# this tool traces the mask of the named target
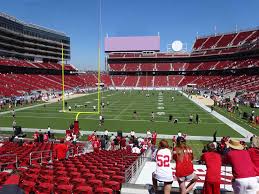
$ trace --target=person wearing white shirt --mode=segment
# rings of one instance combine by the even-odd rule
[[[99,117],[99,125],[102,126],[104,121],[103,118],[103,116],[101,114]]]
[[[134,147],[132,149],[132,153],[140,154],[141,150],[136,146],[134,144]]]
[[[157,181],[162,182],[164,182],[164,194],[170,194],[171,190],[171,186],[173,182],[173,171],[171,166],[172,154],[170,149],[168,149],[169,146],[167,141],[165,140],[161,140],[159,144],[159,147],[156,153],[156,169],[153,173],[152,176],[153,185],[153,189],[151,192],[152,194],[157,192]]]
[[[108,137],[109,133],[107,129],[105,129],[104,134],[105,140],[108,140]]]
[[[151,130],[147,130],[147,132],[146,136],[148,139],[152,137],[152,135],[150,131]]]

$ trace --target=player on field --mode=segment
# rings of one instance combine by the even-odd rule
[[[193,123],[193,116],[192,113],[189,117],[189,124]]]
[[[12,113],[12,117],[15,118],[16,114],[15,110],[13,108]]]
[[[154,122],[155,114],[153,111],[151,114],[151,120],[149,121]]]
[[[134,110],[133,115],[133,119],[138,119],[138,115],[136,110]]]
[[[93,109],[94,113],[96,110],[96,106],[94,104]]]
[[[69,111],[73,110],[72,109],[71,106],[68,107]]]
[[[155,194],[157,190],[157,181],[165,183],[164,184],[164,194],[170,194],[173,181],[173,173],[171,165],[172,155],[172,154],[167,141],[163,139],[159,143],[159,147],[156,153],[156,158],[155,156],[156,162],[156,169],[154,173],[153,171],[152,178],[153,185],[153,189],[150,193]]]
[[[174,97],[173,96],[171,97],[173,102],[175,101]]]
[[[200,115],[196,114],[196,122],[198,125],[199,121],[199,116]]]
[[[104,123],[104,118],[101,114],[99,117],[99,126],[102,126]]]

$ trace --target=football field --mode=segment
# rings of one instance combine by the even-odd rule
[[[176,134],[180,131],[189,135],[196,136],[212,136],[216,129],[218,131],[217,136],[224,136],[241,137],[241,135],[219,120],[210,114],[206,112],[187,98],[176,91],[117,91],[107,91],[101,93],[102,101],[105,105],[103,109],[101,109],[104,117],[104,125],[99,127],[99,115],[80,114],[79,118],[79,122],[81,130],[86,130],[91,131],[95,130],[102,131],[107,128],[110,131],[116,131],[121,130],[124,132],[129,132],[133,129],[137,132],[146,132],[146,129],[155,130],[160,134]],[[75,113],[61,112],[62,108],[62,102],[55,103],[49,104],[45,106],[40,106],[16,112],[16,123],[24,128],[31,128],[46,129],[48,125],[53,129],[67,129],[71,123],[75,120],[76,115]],[[85,112],[93,111],[93,106],[97,106],[97,93],[91,94],[82,97],[66,100],[67,104],[66,110],[68,111],[68,107],[70,106],[72,111]],[[11,114],[5,114],[0,116],[0,126],[5,127],[11,127],[13,118]],[[173,117],[173,120],[177,119],[178,123],[168,122],[170,113]],[[190,124],[189,121],[189,117],[192,113],[194,122]],[[155,115],[154,122],[150,121],[152,111]],[[195,123],[196,114],[199,114],[199,124]],[[137,114],[134,117],[135,110]]]

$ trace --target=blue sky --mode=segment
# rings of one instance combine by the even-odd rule
[[[259,0],[177,0],[102,0],[102,42],[107,33],[111,36],[152,35],[156,35],[159,31],[161,39],[161,50],[165,51],[168,44],[175,40],[180,40],[188,45],[190,49],[195,39],[197,31],[199,35],[206,35],[214,33],[214,25],[216,28],[217,32],[225,32],[234,31],[237,25],[238,29],[244,29],[259,26]],[[71,37],[71,63],[82,69],[96,69],[97,65],[98,21],[99,0],[1,0],[0,11],[16,17],[21,20],[64,32]],[[102,66],[104,69],[104,53],[102,49]]]

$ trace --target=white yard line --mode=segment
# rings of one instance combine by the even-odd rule
[[[119,114],[116,114],[118,115],[114,117],[115,121],[118,117],[119,119],[119,116],[128,110],[128,108],[134,104],[134,102],[129,103]]]

